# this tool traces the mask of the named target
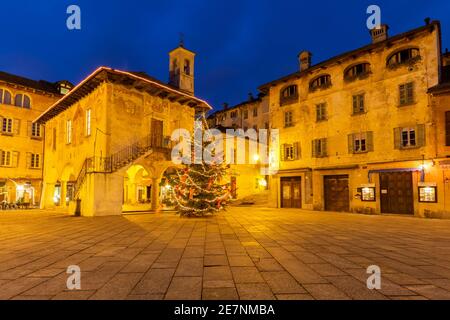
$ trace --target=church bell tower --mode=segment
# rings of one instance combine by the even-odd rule
[[[195,53],[185,48],[183,42],[181,41],[179,46],[173,50],[169,52],[170,61],[169,64],[169,84],[176,87],[181,90],[194,96],[194,63]]]

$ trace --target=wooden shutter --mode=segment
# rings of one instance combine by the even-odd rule
[[[300,158],[300,151],[299,142],[295,142],[293,145],[294,153],[294,160],[299,160]]]
[[[32,153],[27,153],[26,162],[26,167],[29,168],[27,169],[32,168]]]
[[[348,152],[349,154],[353,154],[354,152],[354,134],[349,134],[348,137]]]
[[[11,161],[12,161],[11,163],[12,167],[16,167],[17,169],[19,162],[18,164],[19,160],[19,152],[15,151],[13,152],[12,153],[12,157]]]
[[[402,105],[406,103],[406,90],[405,85],[400,85],[399,88],[399,95],[400,105]]]
[[[285,154],[286,144],[282,144],[281,146],[280,153],[280,157],[281,161],[285,161]]]
[[[367,132],[366,133],[366,147],[368,152],[374,151],[373,133],[372,131],[371,131]]]
[[[20,135],[20,120],[18,119],[14,119],[13,122],[13,131],[15,135]]]
[[[4,118],[0,116],[0,132],[4,132],[3,129],[3,124]]]
[[[32,137],[33,136],[32,133],[32,128],[33,126],[32,121],[27,121],[27,135],[28,137]]]
[[[358,108],[357,97],[358,96],[353,96],[353,100],[352,113],[353,114],[357,113]]]
[[[425,133],[425,126],[424,124],[420,124],[416,126],[417,138],[417,146],[420,147],[421,147],[425,146],[426,142]]]
[[[313,140],[312,143],[312,156],[313,158],[317,157],[317,151],[316,153],[317,149],[316,147],[317,143],[317,140]]]
[[[447,111],[445,114],[445,121],[446,139],[446,146],[450,146],[450,111]]]
[[[321,156],[325,156],[324,157],[328,155],[327,144],[327,140],[328,139],[325,138],[321,139],[321,150],[322,148],[321,152]]]
[[[406,90],[407,100],[406,98],[407,103],[412,103],[414,100],[414,84],[413,82],[406,84]]]
[[[401,143],[401,136],[402,128],[394,128],[394,148],[396,149],[400,149],[402,148]]]

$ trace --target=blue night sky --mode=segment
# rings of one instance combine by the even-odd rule
[[[234,105],[246,99],[248,92],[258,93],[256,89],[259,85],[298,70],[297,53],[305,49],[312,52],[314,64],[333,56],[371,43],[366,24],[368,5],[377,4],[382,8],[382,23],[388,23],[392,35],[423,25],[425,17],[441,20],[443,32],[443,48],[450,47],[450,1],[445,0],[347,1],[306,1],[298,0],[220,1],[214,0],[180,1],[173,0],[145,1],[130,0],[124,1],[50,0],[46,1],[24,0],[2,2],[0,25],[2,31],[2,41],[0,47],[0,70],[35,79],[54,81],[66,79],[76,84],[100,65],[131,71],[144,71],[166,83],[168,76],[168,52],[177,46],[180,32],[185,35],[185,47],[196,52],[196,95],[207,100],[216,108],[220,108],[223,101]],[[80,5],[82,15],[82,30],[69,31],[66,27],[66,8],[72,4]]]

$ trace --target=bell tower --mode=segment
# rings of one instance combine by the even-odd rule
[[[181,90],[193,95],[194,93],[194,63],[195,53],[185,48],[182,40],[179,45],[179,46],[173,50],[169,52],[169,84],[173,85]]]

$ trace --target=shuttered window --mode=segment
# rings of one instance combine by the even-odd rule
[[[356,114],[360,114],[365,112],[365,95],[363,94],[353,95],[353,108],[352,110],[354,115]]]
[[[394,144],[396,149],[404,149],[419,148],[425,146],[426,142],[425,135],[425,125],[421,124],[411,127],[403,127],[394,129]]]
[[[327,107],[325,103],[321,103],[316,105],[316,120],[317,122],[327,120]]]
[[[41,166],[41,158],[40,154],[35,154],[29,153],[27,156],[27,167],[33,169],[39,169]]]
[[[450,111],[447,111],[445,114],[445,123],[446,141],[446,146],[450,146]]]
[[[300,143],[296,142],[292,144],[282,144],[281,149],[281,160],[284,161],[292,161],[300,159],[300,149],[299,144]]]
[[[316,158],[325,157],[327,156],[327,139],[325,138],[321,138],[323,139],[316,139],[312,141],[312,157]]]
[[[294,125],[293,120],[293,113],[292,111],[288,111],[284,113],[284,126],[287,127],[292,127]]]
[[[414,103],[414,83],[412,82],[404,84],[403,84],[399,86],[399,93],[400,101],[400,105],[406,105]]]
[[[11,151],[7,151],[3,150],[1,151],[0,152],[0,166],[7,167],[13,166],[12,165],[12,155]]]
[[[349,153],[352,154],[370,152],[374,150],[373,143],[373,132],[366,132],[362,133],[352,134],[348,135],[348,145]]]

